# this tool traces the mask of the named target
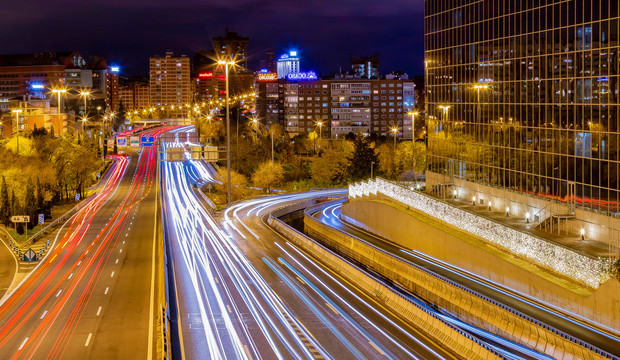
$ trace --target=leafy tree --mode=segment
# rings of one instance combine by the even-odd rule
[[[9,200],[8,190],[5,176],[2,176],[2,181],[0,185],[0,222],[8,226],[10,223],[9,218],[11,215],[11,204]]]
[[[283,182],[284,178],[284,170],[281,164],[271,161],[267,161],[260,164],[257,169],[252,176],[252,181],[255,186],[261,188],[270,192],[272,187],[279,185]]]
[[[34,186],[30,177],[29,176],[26,185],[26,195],[24,203],[24,213],[30,217],[30,221],[28,225],[32,228],[35,223],[36,225],[37,207],[37,202],[35,194],[35,190]]]
[[[392,144],[384,143],[377,147],[377,156],[379,160],[379,165],[378,169],[383,175],[389,179],[395,179],[400,172],[400,169],[396,157],[396,152]]]
[[[21,212],[21,208],[18,200],[15,194],[14,188],[13,190],[12,188],[11,203],[11,215],[19,215],[16,213]]]
[[[231,169],[231,196],[233,201],[243,198],[247,190],[247,178],[242,174]],[[225,202],[225,197],[227,193],[227,186],[228,182],[227,169],[224,167],[220,167],[218,170],[218,177],[221,183],[216,183],[215,186],[216,191],[217,191],[224,195],[224,200],[221,202]]]
[[[353,142],[354,149],[353,152],[349,158],[349,174],[355,180],[370,176],[371,166],[373,162],[376,169],[379,164],[379,160],[369,139],[361,134],[358,134],[355,138]]]
[[[38,212],[42,212],[44,209],[44,198],[40,180],[40,179],[37,175],[36,186],[36,196],[37,208]]]
[[[341,183],[349,176],[348,171],[350,168],[350,162],[349,157],[353,152],[353,145],[348,141],[342,141],[338,142],[334,142],[333,146],[328,147],[323,149],[321,156],[314,160],[311,166],[311,173],[314,180],[325,183]]]

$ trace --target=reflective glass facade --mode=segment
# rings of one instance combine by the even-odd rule
[[[615,213],[619,211],[620,108],[618,99],[619,85],[619,0],[425,0],[426,105],[428,138],[428,171],[564,202],[596,211]]]

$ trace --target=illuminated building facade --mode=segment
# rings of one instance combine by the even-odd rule
[[[297,51],[292,50],[287,54],[283,54],[277,61],[277,76],[280,80],[286,78],[289,73],[296,73],[300,72],[300,60],[297,55]]]
[[[215,58],[223,58],[234,59],[241,72],[247,71],[247,49],[249,41],[249,37],[243,37],[235,32],[230,32],[227,28],[225,36],[215,37],[213,39]]]
[[[179,117],[187,115],[187,108],[185,105],[190,103],[192,99],[192,95],[190,89],[190,63],[189,58],[183,55],[175,57],[172,52],[167,52],[165,57],[156,56],[150,58],[150,100],[152,106],[161,107],[166,107],[172,109],[172,114]]]
[[[618,100],[619,84],[619,1],[599,1],[579,0],[546,2],[490,0],[472,2],[426,0],[425,12],[426,118],[428,135],[427,188],[445,188],[451,184],[470,189],[503,189],[540,208],[547,206],[539,200],[548,200],[565,207],[562,211],[587,210],[613,215],[620,213],[620,108]]]

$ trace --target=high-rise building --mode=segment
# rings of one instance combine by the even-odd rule
[[[297,51],[293,50],[288,53],[281,55],[277,62],[277,76],[280,80],[286,78],[289,73],[295,73],[300,72],[300,60],[297,55]]]
[[[426,1],[425,24],[426,104],[428,140],[427,188],[441,189],[451,186],[497,194],[521,204],[521,216],[526,211],[547,208],[550,201],[563,206],[556,211],[574,212],[578,219],[594,218],[593,212],[583,216],[582,209],[616,215],[620,212],[620,106],[618,101],[619,87],[619,2],[615,1],[597,1],[581,0],[548,2],[484,0],[473,2],[445,1]]]
[[[369,79],[375,79],[379,78],[380,74],[379,69],[379,56],[378,54],[368,57],[357,57],[350,54],[350,61],[351,69],[354,75],[358,75],[362,78]]]
[[[247,49],[249,38],[240,36],[237,32],[229,32],[227,28],[226,31],[225,36],[213,37],[214,50],[216,58],[225,57],[229,59],[234,59],[236,63],[243,71],[247,71]]]
[[[258,87],[257,108],[260,116],[282,123],[287,131],[291,135],[315,131],[319,122],[323,124],[322,132],[324,137],[341,138],[352,133],[369,135],[373,133],[382,136],[390,135],[393,128],[398,128],[398,136],[407,139],[412,137],[411,119],[407,113],[415,108],[415,86],[413,81],[405,79],[382,79],[370,80],[348,79],[300,80],[261,80],[260,73],[257,79]],[[415,129],[423,129],[423,124],[418,116]]]
[[[184,106],[192,101],[192,95],[190,89],[190,63],[189,58],[184,55],[176,56],[171,52],[166,52],[165,57],[155,56],[150,58],[150,99],[151,105],[171,109],[172,114],[176,116],[186,116],[188,107]]]

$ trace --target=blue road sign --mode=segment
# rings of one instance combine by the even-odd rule
[[[40,224],[40,225],[44,223],[44,214],[38,214],[38,224]]]
[[[36,261],[36,253],[30,248],[24,253],[23,257],[23,261]]]
[[[141,137],[141,145],[144,146],[154,146],[155,144],[155,138],[152,136],[145,136]]]
[[[80,195],[81,194],[77,193],[75,195],[75,201],[79,201],[80,199]]]

